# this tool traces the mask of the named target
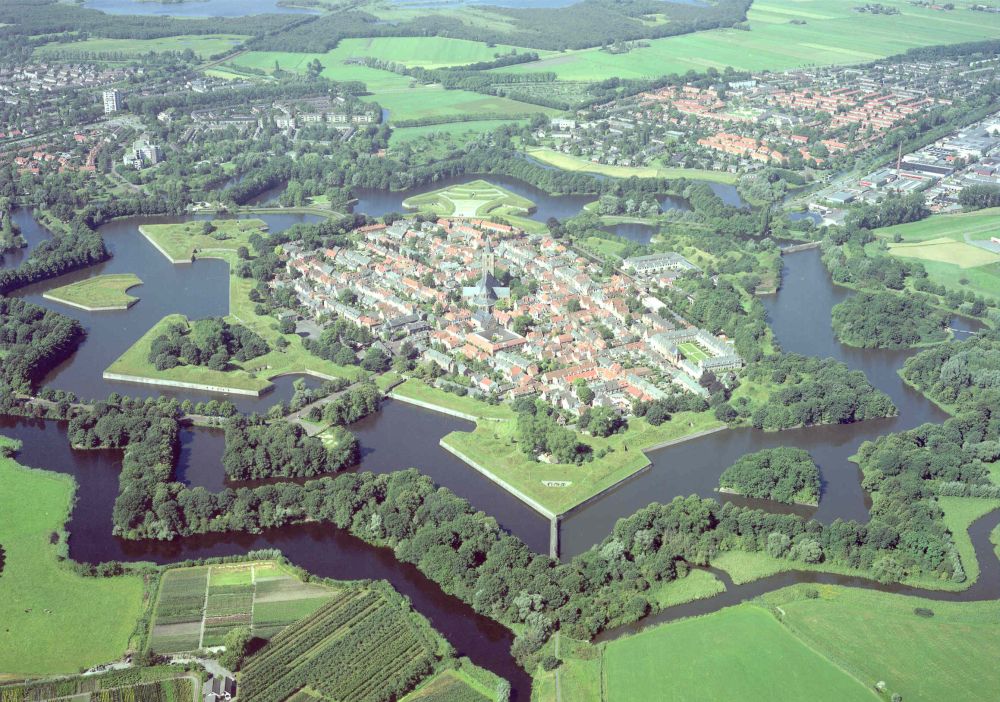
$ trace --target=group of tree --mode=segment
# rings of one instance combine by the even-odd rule
[[[979,399],[991,399],[1000,407],[1000,334],[995,329],[985,328],[976,335],[964,340],[934,346],[907,359],[902,372],[904,379],[938,402],[947,405],[963,407]]]
[[[772,500],[785,503],[818,504],[820,496],[820,480],[819,469],[806,451],[798,448],[778,447],[744,455],[722,473],[719,482],[720,489],[751,497]]]
[[[370,349],[374,339],[373,335],[367,328],[355,324],[341,317],[325,328],[318,339],[304,339],[303,344],[305,349],[316,356],[343,366],[360,365],[358,355],[361,351]]]
[[[226,475],[229,480],[250,480],[280,477],[310,477],[339,471],[356,464],[360,455],[359,444],[356,437],[348,431],[339,427],[331,429],[324,433],[326,440],[309,436],[299,424],[280,420],[269,423],[258,417],[237,415],[226,423],[226,439],[223,460]]]
[[[790,353],[768,355],[748,366],[745,372],[746,380],[772,387],[766,401],[756,405],[744,397],[716,406],[716,416],[727,422],[749,421],[756,429],[777,430],[819,424],[843,424],[893,416],[897,410],[888,395],[872,386],[862,371],[851,371],[842,363],[831,358],[823,359]]]
[[[0,297],[0,388],[22,393],[31,392],[50,370],[73,354],[85,337],[85,332],[79,321],[18,298]]]
[[[188,324],[180,323],[170,324],[165,332],[151,341],[148,359],[159,370],[166,370],[182,364],[208,367],[213,370],[225,371],[232,360],[243,362],[268,353],[271,349],[265,340],[251,329],[239,324],[232,324],[221,318],[209,318]]]
[[[346,391],[331,401],[323,405],[321,409],[316,408],[324,422],[340,426],[347,425],[359,420],[377,411],[382,397],[381,391],[372,382],[364,382]]]
[[[915,192],[905,195],[893,195],[875,203],[863,203],[851,208],[845,220],[846,225],[869,230],[921,220],[929,216],[930,212],[925,203],[925,195],[920,192]]]
[[[959,202],[965,210],[975,210],[992,207],[996,207],[1000,206],[1000,186],[985,184],[973,185],[964,187],[959,194]]]
[[[523,409],[517,416],[517,441],[522,452],[532,460],[536,460],[541,456],[547,456],[552,463],[580,464],[593,459],[593,452],[589,446],[578,440],[574,431],[558,423],[554,408],[543,403],[537,403]]]
[[[102,262],[110,257],[103,240],[98,234],[81,226],[73,231],[44,240],[31,251],[27,260],[18,267],[0,270],[0,294],[6,294],[20,287]]]
[[[949,315],[933,307],[922,294],[905,295],[887,291],[874,292],[858,292],[832,308],[832,324],[837,337],[843,343],[860,348],[905,348],[929,342],[942,341],[948,338],[947,326]]]

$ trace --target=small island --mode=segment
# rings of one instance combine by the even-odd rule
[[[456,185],[407,198],[401,203],[408,209],[450,217],[524,216],[531,213],[535,208],[535,203],[530,200],[483,180],[475,180],[464,184]]]
[[[138,297],[127,294],[128,290],[143,283],[139,277],[133,274],[108,274],[86,279],[56,288],[43,294],[44,298],[91,312],[126,310],[139,301]]]
[[[948,339],[947,314],[934,308],[921,297],[907,296],[885,291],[871,293],[857,293],[832,308],[832,324],[838,340],[847,345],[863,348],[879,348],[898,349],[940,342]]]
[[[746,454],[724,471],[720,478],[720,492],[772,500],[788,504],[818,506],[820,495],[820,482],[819,469],[805,450],[787,447],[780,447]]]

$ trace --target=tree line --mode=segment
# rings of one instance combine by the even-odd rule
[[[85,338],[85,331],[77,320],[17,298],[0,297],[0,383],[0,389],[16,392],[31,392],[47,373],[72,355]]]

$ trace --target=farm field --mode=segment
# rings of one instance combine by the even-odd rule
[[[1000,209],[994,208],[970,213],[935,215],[921,221],[879,229],[874,232],[878,238],[886,241],[891,255],[920,260],[932,281],[949,288],[970,290],[977,294],[1000,298],[1000,247],[990,243],[990,237],[1000,236]]]
[[[186,35],[149,39],[126,39],[90,38],[80,42],[47,44],[36,49],[35,55],[41,59],[54,54],[65,55],[119,54],[123,57],[132,57],[150,53],[183,52],[189,49],[195,53],[199,58],[206,59],[214,55],[223,54],[234,49],[249,37],[240,35],[215,34],[211,35]]]
[[[614,77],[639,78],[711,68],[721,70],[728,66],[741,70],[781,70],[812,65],[862,63],[902,52],[915,47],[966,42],[994,38],[1000,33],[1000,15],[972,12],[962,5],[949,12],[915,6],[901,0],[886,0],[883,4],[899,9],[899,15],[877,15],[856,13],[854,0],[765,0],[753,3],[748,12],[750,31],[720,29],[652,40],[647,47],[638,48],[623,54],[612,54],[596,48],[569,52],[536,62],[498,69],[507,72],[522,73],[552,71],[562,80],[602,80]],[[792,20],[800,20],[805,24],[791,24]]]
[[[735,174],[712,170],[663,167],[628,167],[596,163],[551,149],[543,147],[528,148],[528,155],[545,164],[554,166],[563,170],[585,172],[621,178],[640,177],[685,178],[728,184],[735,184],[736,180]]]
[[[29,681],[7,685],[0,684],[0,698],[6,702],[41,702],[45,700],[55,700],[79,702],[174,702],[190,702],[196,690],[200,690],[200,676],[194,672],[188,672],[179,666],[159,666],[144,668],[131,668],[94,675],[80,675],[54,679]]]
[[[604,657],[604,684],[609,702],[632,700],[715,700],[732,699],[786,701],[843,702],[879,699],[850,675],[802,643],[785,629],[767,610],[750,604],[743,604],[705,616],[662,625],[607,643]]]
[[[785,628],[814,649],[848,670],[867,684],[872,685],[881,680],[887,684],[885,699],[895,692],[908,702],[931,702],[945,699],[956,702],[971,702],[984,699],[982,691],[1000,689],[1000,669],[993,663],[1000,652],[1000,638],[995,635],[1000,619],[1000,603],[995,601],[960,603],[934,601],[861,589],[832,586],[819,586],[820,598],[806,598],[798,587],[767,594],[764,601],[780,607],[785,614],[781,620]],[[919,608],[931,611],[933,616],[920,616],[914,611]]]
[[[131,288],[142,284],[142,280],[134,274],[110,274],[89,278],[56,288],[44,293],[45,298],[90,311],[101,310],[126,310],[140,299],[125,292]]]
[[[91,578],[78,575],[59,561],[66,551],[65,523],[68,518],[76,486],[69,476],[23,467],[3,452],[12,442],[0,436],[0,540],[4,553],[0,590],[0,620],[3,624],[0,640],[0,677],[69,673],[120,657],[128,646],[143,608],[143,583],[140,577]]]
[[[315,698],[325,700],[355,700],[359,702],[394,698],[408,692],[414,684],[433,672],[442,642],[427,622],[413,611],[392,588],[383,583],[369,586],[345,588],[307,618],[285,629],[245,663],[241,674],[240,699],[246,702],[260,702],[287,699],[306,686]]]
[[[508,214],[521,215],[528,214],[536,206],[532,201],[483,180],[475,180],[459,185],[455,185],[405,199],[402,204],[408,209],[434,213],[442,216],[463,217],[483,217]]]
[[[153,617],[149,647],[159,653],[190,651],[222,645],[226,633],[238,626],[250,626],[254,636],[267,640],[290,624],[311,614],[326,603],[338,591],[327,586],[302,582],[289,571],[272,561],[255,562],[170,569],[164,573]]]

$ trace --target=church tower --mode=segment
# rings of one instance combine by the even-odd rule
[[[483,251],[482,264],[482,268],[483,276],[495,276],[495,253],[493,252],[489,238],[488,237]]]

